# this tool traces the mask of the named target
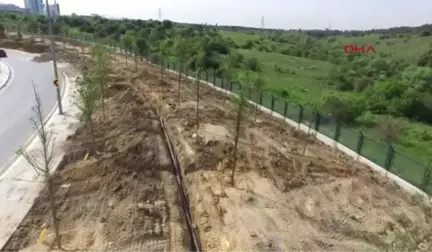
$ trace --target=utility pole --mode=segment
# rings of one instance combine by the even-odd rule
[[[162,11],[160,7],[158,10],[158,15],[159,21],[162,21]]]
[[[55,80],[58,80],[58,72],[56,55],[55,48],[55,42],[53,32],[53,26],[51,17],[50,12],[49,4],[48,0],[45,0],[46,4],[46,8],[48,21],[50,41],[53,60],[53,64]],[[61,92],[60,87],[56,87],[57,97],[58,106],[59,110],[59,115],[63,115],[62,103],[61,98]]]

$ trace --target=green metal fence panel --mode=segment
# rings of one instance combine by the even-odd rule
[[[206,81],[206,71],[201,71],[200,74],[200,80]]]
[[[274,108],[274,112],[278,113],[280,115],[284,116],[285,100],[278,97],[275,97]]]
[[[174,71],[176,71],[176,72],[184,74],[184,70],[182,65],[178,62],[175,62],[174,67]]]
[[[269,109],[271,108],[271,94],[267,92],[263,92],[262,102],[262,106],[263,106]]]
[[[251,101],[255,102],[255,103],[259,104],[260,100],[260,96],[259,92],[256,92],[258,91],[252,89],[251,92]]]
[[[189,67],[188,72],[189,73],[188,76],[195,78],[196,77],[196,73],[194,69],[193,71],[193,69]]]
[[[300,108],[300,106],[292,102],[288,102],[288,106],[287,117],[288,118],[296,122],[299,122]]]
[[[321,115],[319,128],[319,132],[323,134],[332,139],[335,135],[336,131],[337,123],[335,119],[327,115]]]
[[[216,81],[215,85],[219,87],[220,88],[222,88],[222,78],[221,77],[217,77],[217,75],[215,79]]]
[[[422,189],[423,180],[425,173],[427,169],[425,165],[418,162],[409,157],[395,151],[395,153],[392,166],[390,171],[394,174],[400,177],[410,183]]]
[[[364,140],[362,151],[363,156],[368,159],[372,161],[382,167],[385,167],[386,159],[388,151],[389,146],[371,139],[372,138],[365,137]]]
[[[347,127],[342,126],[341,129],[340,133],[339,142],[343,145],[356,152],[358,144],[359,136],[359,132],[354,130]]]
[[[236,94],[240,94],[242,86],[240,84],[236,83],[232,83],[232,92]]]
[[[303,107],[303,118],[302,123],[308,126],[310,125],[310,126],[313,130],[315,119],[315,114],[313,110],[306,108],[308,107]]]

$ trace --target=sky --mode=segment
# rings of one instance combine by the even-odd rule
[[[103,16],[148,19],[158,19],[158,9],[161,8],[162,18],[179,22],[245,26],[260,27],[262,17],[264,17],[264,27],[269,28],[294,29],[327,29],[325,28],[344,30],[352,29],[359,30],[400,26],[416,26],[432,22],[432,0],[58,0],[62,14],[98,14]],[[22,7],[25,0],[0,0],[0,3],[12,3]],[[51,4],[55,0],[49,0]]]

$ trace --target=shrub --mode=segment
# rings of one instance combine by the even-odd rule
[[[337,90],[342,91],[350,91],[354,90],[354,86],[353,82],[344,80],[340,80],[342,81],[337,81],[335,86],[336,86]]]
[[[280,51],[281,54],[286,55],[292,55],[292,53],[290,49],[284,49]]]
[[[356,78],[355,84],[355,88],[354,86],[355,91],[360,92],[361,92],[366,89],[366,88],[372,84],[373,84],[373,79],[366,76],[362,76],[361,78],[357,79]]]
[[[280,97],[287,98],[289,97],[289,92],[286,90],[282,90],[280,95],[282,96]]]
[[[246,62],[246,68],[250,70],[255,72],[259,72],[261,69],[260,63],[259,62],[257,58],[255,57],[251,58],[249,58]]]
[[[324,106],[324,110],[343,123],[348,124],[355,122],[355,119],[360,116],[364,111],[364,107],[357,102],[351,101],[346,101],[342,100],[335,96],[330,96],[325,99]]]
[[[246,49],[252,49],[254,46],[253,41],[249,40],[247,40],[245,44],[241,46],[241,48]]]
[[[429,31],[423,31],[421,34],[421,36],[425,37],[430,36],[431,36],[431,32]]]
[[[151,54],[150,57],[150,61],[153,63],[159,64],[161,62],[162,58],[160,54],[154,53],[155,54]]]
[[[263,45],[260,45],[258,49],[260,51],[267,52],[271,52],[271,48],[270,50],[267,46]]]

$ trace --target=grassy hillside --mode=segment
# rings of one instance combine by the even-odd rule
[[[335,38],[339,41],[344,44],[365,45],[372,45],[376,49],[377,53],[391,53],[393,58],[405,60],[412,64],[416,64],[419,57],[424,53],[428,51],[432,42],[432,38],[430,36],[426,37],[422,37],[414,36],[407,34],[401,34],[396,38],[390,38],[382,39],[383,35],[374,34],[361,37],[356,37],[336,36]],[[370,56],[374,56],[373,54]]]
[[[262,72],[267,84],[266,88],[277,93],[283,90],[288,91],[290,98],[302,104],[308,104],[311,99],[321,99],[322,94],[331,90],[328,86],[324,84],[322,80],[325,79],[332,66],[331,63],[292,56],[288,56],[277,53],[269,52],[270,53],[253,50],[238,49],[239,52],[247,57],[257,57],[262,65]]]
[[[324,103],[326,97],[333,95],[352,102],[359,99],[366,103],[370,94],[365,91],[346,90],[332,83],[339,81],[331,76],[334,69],[343,67],[347,64],[354,65],[338,72],[339,77],[351,71],[362,72],[356,69],[356,65],[362,65],[360,59],[358,64],[344,61],[339,62],[327,56],[311,57],[307,55],[296,55],[296,50],[284,51],[288,48],[302,47],[307,41],[319,51],[333,50],[338,57],[343,57],[343,44],[374,46],[377,52],[376,54],[371,53],[363,56],[367,61],[387,59],[390,65],[406,64],[402,67],[396,68],[395,73],[390,73],[383,79],[370,75],[372,82],[391,81],[401,77],[398,72],[402,72],[410,65],[415,68],[420,58],[430,50],[432,40],[430,36],[421,36],[417,34],[404,33],[391,35],[385,34],[372,34],[360,36],[332,36],[316,39],[299,32],[286,32],[282,34],[274,32],[252,32],[246,33],[227,31],[220,31],[223,35],[237,43],[237,51],[246,56],[258,58],[262,66],[262,74],[268,82],[267,88],[276,93],[286,90],[289,94],[289,99],[304,105],[318,103]],[[425,162],[432,154],[432,128],[429,123],[420,122],[412,118],[405,118],[401,116],[393,116],[394,123],[399,126],[397,139],[394,145],[396,150],[402,153],[407,153],[415,157],[421,157],[416,161]],[[380,142],[382,134],[377,126],[383,119],[387,113],[376,113],[366,110],[362,115],[358,115],[355,124],[349,127],[355,131],[363,131],[367,136]],[[432,86],[432,76],[429,72],[422,75],[424,81]],[[349,80],[354,83],[362,75],[354,76]],[[369,92],[380,92],[371,86]],[[373,69],[379,68],[378,64],[371,64]],[[360,68],[365,68],[368,64],[363,64]],[[379,85],[384,85],[379,83],[374,86],[378,89]],[[283,70],[277,72],[276,67]],[[399,85],[395,80],[394,86]],[[357,139],[351,139],[353,143]],[[411,83],[415,81],[413,77]],[[357,137],[354,133],[352,137]]]

